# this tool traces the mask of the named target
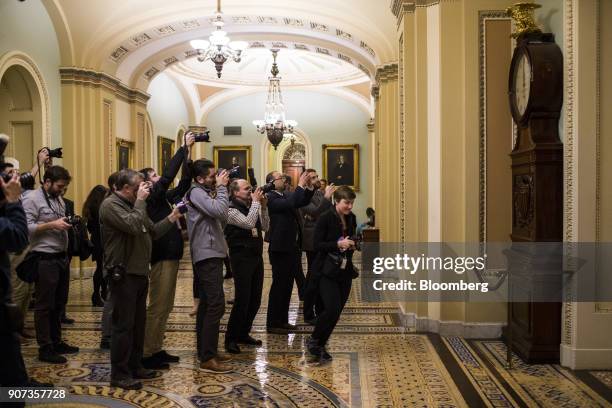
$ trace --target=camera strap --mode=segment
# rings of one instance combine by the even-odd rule
[[[42,192],[44,196],[48,206],[55,215],[59,218],[63,218],[66,216],[65,211],[65,205],[62,205],[61,202],[63,200],[59,199],[57,200],[59,211],[52,206],[48,195],[44,187],[41,187]],[[63,212],[63,215],[60,213]]]

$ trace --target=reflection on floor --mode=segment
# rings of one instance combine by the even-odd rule
[[[612,372],[574,372],[552,365],[525,365],[517,359],[512,370],[505,369],[505,346],[499,341],[467,341],[460,338],[414,333],[401,327],[398,307],[394,304],[360,302],[359,282],[354,280],[354,289],[337,329],[330,341],[329,349],[335,358],[332,363],[317,367],[306,366],[303,351],[309,328],[302,321],[296,293],[292,301],[291,317],[300,327],[300,332],[287,336],[265,334],[265,298],[254,328],[255,336],[263,341],[263,347],[244,350],[231,364],[234,371],[223,376],[200,372],[195,357],[194,319],[188,315],[192,307],[191,271],[188,263],[182,263],[174,311],[171,316],[164,344],[167,351],[181,356],[181,361],[156,379],[144,381],[145,387],[139,391],[127,391],[109,387],[109,353],[99,349],[101,308],[91,308],[91,280],[72,280],[68,313],[77,322],[64,330],[66,341],[82,348],[80,353],[71,357],[66,365],[51,365],[37,361],[35,342],[24,344],[24,355],[31,374],[38,379],[66,387],[71,393],[69,400],[43,405],[57,407],[285,407],[480,407],[546,406],[555,407],[612,407]],[[271,272],[267,264],[264,296],[268,292]],[[232,299],[232,280],[226,282],[226,296]],[[229,305],[221,327],[224,332],[230,309]],[[33,327],[31,314],[26,323]]]

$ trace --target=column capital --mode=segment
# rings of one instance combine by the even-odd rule
[[[395,80],[399,79],[398,78],[398,63],[387,64],[379,67],[376,71],[375,79],[377,83]]]
[[[414,0],[393,0],[391,3],[391,11],[399,21],[404,13],[414,12],[416,5]]]

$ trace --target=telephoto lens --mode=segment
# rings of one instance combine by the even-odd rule
[[[257,181],[255,176],[254,169],[251,167],[250,166],[247,170],[249,180],[253,191],[257,188]]]
[[[268,183],[263,186],[262,187],[262,191],[265,195],[266,194],[271,191],[275,190],[275,186],[273,181]]]
[[[210,142],[210,132],[211,131],[207,130],[203,132],[195,132],[193,133],[195,142]]]

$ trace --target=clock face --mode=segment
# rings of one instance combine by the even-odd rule
[[[518,112],[521,116],[525,113],[529,99],[531,80],[531,66],[527,57],[526,53],[522,53],[516,67],[514,74],[514,89],[515,105]]]

